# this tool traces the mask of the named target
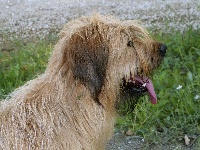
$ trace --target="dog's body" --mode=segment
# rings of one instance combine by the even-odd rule
[[[122,79],[126,80],[138,76],[147,76],[152,70],[158,66],[162,58],[161,54],[166,52],[161,48],[162,44],[152,40],[146,31],[133,21],[125,21],[121,22],[110,17],[95,15],[91,17],[83,17],[67,24],[60,33],[60,38],[50,59],[45,73],[36,79],[28,82],[23,86],[13,92],[1,106],[0,113],[0,148],[5,149],[29,149],[33,150],[40,149],[56,149],[60,150],[64,149],[71,150],[100,150],[104,149],[107,142],[112,135],[116,113],[115,110],[115,104],[119,96]]]

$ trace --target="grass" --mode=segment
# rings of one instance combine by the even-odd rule
[[[162,64],[154,73],[153,80],[158,99],[158,104],[154,105],[150,104],[148,96],[141,98],[138,104],[133,112],[124,116],[118,116],[116,127],[120,129],[128,128],[134,131],[135,134],[143,136],[147,144],[147,145],[182,141],[185,134],[190,135],[200,135],[200,98],[197,97],[200,96],[200,30],[194,30],[191,28],[182,34],[177,32],[170,34],[160,33],[154,36],[160,41],[163,41],[168,47],[167,55]],[[4,99],[6,95],[18,87],[24,84],[24,82],[33,78],[44,71],[48,61],[52,48],[52,42],[46,42],[42,41],[35,44],[29,43],[25,45],[20,42],[16,41],[17,48],[10,52],[0,51],[0,99]],[[183,87],[178,90],[177,87]]]
[[[13,51],[7,52],[5,48],[4,52],[0,51],[0,80],[1,78],[0,85],[0,99],[4,99],[9,93],[18,87],[22,85],[27,81],[42,73],[45,69],[52,49],[52,44],[47,43],[43,41],[35,43],[31,43],[25,44],[19,41],[15,41],[15,45],[16,49],[11,48],[13,49],[11,50]]]

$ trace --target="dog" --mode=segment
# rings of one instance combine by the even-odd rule
[[[149,93],[152,103],[155,104],[157,100],[151,81],[148,76],[152,74],[153,70],[159,66],[166,52],[167,47],[163,44],[154,40],[142,26],[136,21],[126,20],[128,21],[121,21],[111,16],[96,15],[88,17],[82,17],[66,24],[60,32],[58,41],[54,48],[45,72],[37,78],[27,82],[24,86],[20,87],[10,94],[0,106],[0,148],[6,150],[11,149],[34,150],[38,150],[42,149],[47,150],[104,150],[106,144],[113,134],[114,125],[116,114],[116,104],[121,98],[120,94],[138,97],[144,93]]]

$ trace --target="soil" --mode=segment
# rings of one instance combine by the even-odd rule
[[[200,139],[199,138],[192,144],[188,146],[185,145],[184,140],[180,142],[170,143],[162,144],[164,143],[152,144],[148,144],[145,140],[144,138],[137,136],[128,136],[125,134],[121,132],[116,132],[110,141],[107,145],[106,150],[199,150],[198,142],[199,143],[200,143]]]
[[[85,15],[89,15],[93,13],[96,13],[113,15],[122,20],[129,19],[134,19],[141,20],[144,26],[150,29],[151,32],[159,32],[159,31],[171,33],[175,30],[182,32],[190,27],[197,29],[200,25],[200,0],[128,0],[72,0],[33,0],[1,0],[0,11],[0,50],[4,51],[13,49],[12,41],[16,40],[16,39],[25,41],[32,39],[42,39],[53,33],[56,35],[65,23],[75,18]],[[184,142],[179,144],[153,145],[145,147],[145,139],[137,136],[127,136],[120,132],[116,132],[108,144],[106,150],[142,150],[146,149],[151,150],[197,150],[198,148],[193,145],[190,147],[184,145]]]

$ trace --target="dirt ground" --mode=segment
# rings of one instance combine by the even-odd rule
[[[0,50],[7,49],[12,41],[17,39],[25,41],[29,39],[40,38],[44,38],[51,33],[57,34],[65,23],[72,19],[76,18],[83,15],[89,15],[93,13],[96,13],[113,15],[122,20],[129,19],[134,19],[141,20],[144,26],[150,29],[151,32],[157,32],[161,31],[166,32],[171,32],[175,30],[182,32],[190,27],[199,28],[200,24],[200,0],[129,0],[70,0],[6,0],[1,0],[0,9]],[[126,136],[122,132],[116,132],[105,150],[141,150],[145,149],[158,150],[197,150],[196,146],[187,147],[182,144],[163,145],[152,147],[144,147],[144,143],[145,139],[135,136]]]
[[[174,143],[161,144],[153,145],[147,145],[149,144],[145,143],[145,139],[141,137],[137,136],[128,136],[121,132],[116,132],[113,137],[107,145],[106,150],[199,150],[198,143],[200,143],[200,139],[198,137],[197,142],[189,146],[186,146],[183,141],[179,143],[178,142]]]

